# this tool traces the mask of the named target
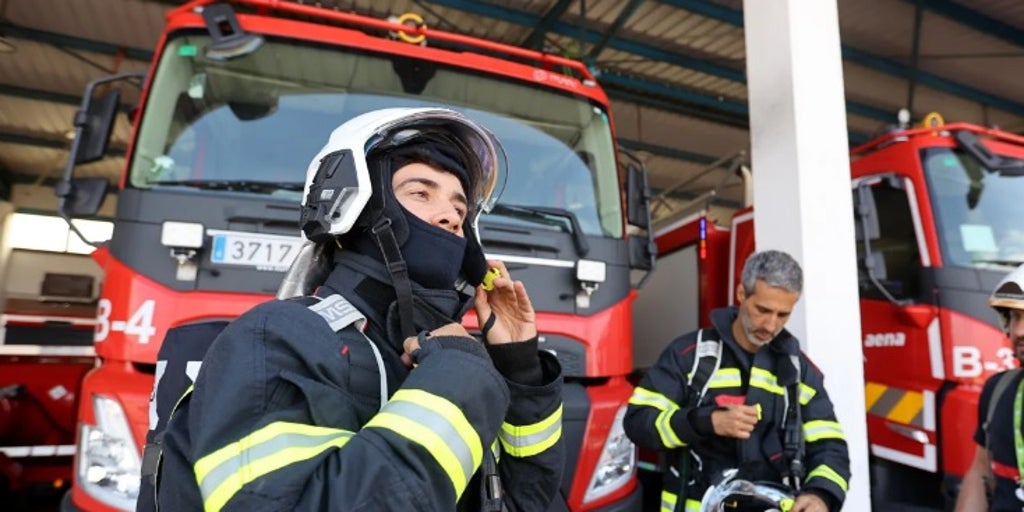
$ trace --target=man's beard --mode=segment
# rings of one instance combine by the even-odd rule
[[[755,346],[760,348],[770,343],[777,336],[778,332],[773,333],[764,329],[756,329],[752,328],[750,318],[745,314],[741,312],[740,317],[744,332],[748,341]],[[767,339],[763,340],[757,336],[758,334],[767,335]]]

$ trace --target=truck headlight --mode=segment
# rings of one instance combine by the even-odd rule
[[[136,447],[123,409],[117,401],[101,395],[93,395],[93,403],[96,425],[82,424],[80,429],[77,476],[84,490],[97,500],[116,508],[128,511],[134,511],[139,491],[141,470],[139,453]]]
[[[591,502],[619,489],[633,479],[636,471],[636,448],[626,435],[622,425],[627,406],[623,405],[617,412],[592,478],[584,497],[584,503]]]

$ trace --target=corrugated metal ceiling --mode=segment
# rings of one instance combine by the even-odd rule
[[[624,145],[638,150],[650,167],[652,184],[657,190],[692,181],[678,198],[692,197],[719,183],[729,183],[724,169],[690,181],[708,162],[748,148],[742,4],[741,0],[480,0],[322,0],[314,3],[381,17],[410,11],[422,13],[431,26],[521,46],[529,45],[586,60],[598,74],[613,101],[613,110]],[[1024,4],[1010,0],[938,0],[924,3],[921,12],[911,0],[839,0],[850,140],[860,142],[884,129],[912,94],[915,117],[936,109],[952,119],[1024,130],[1024,67],[1017,65],[1024,52]],[[142,69],[160,34],[164,14],[175,2],[157,0],[0,0],[0,33],[14,45],[14,52],[0,53],[0,171],[14,179],[36,181],[54,177],[65,158],[70,119],[86,82],[114,70]],[[87,172],[116,179],[123,157],[91,165]],[[123,151],[129,135],[128,117],[123,115],[112,140]],[[739,187],[731,186],[720,191],[717,200],[734,205],[740,200]],[[137,100],[137,91],[126,91],[125,110]],[[915,34],[919,34],[918,51],[914,56]]]

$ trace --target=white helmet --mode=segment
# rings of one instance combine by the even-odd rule
[[[1015,309],[1024,310],[1024,263],[1016,269],[1010,272],[996,287],[989,299],[989,305],[995,309],[999,315],[1003,323],[1004,329],[1009,327],[1009,309]]]
[[[468,168],[470,212],[466,220],[469,227],[473,228],[480,211],[489,211],[500,194],[499,185],[504,185],[506,163],[503,149],[491,132],[458,112],[442,108],[389,108],[362,114],[344,123],[333,131],[326,145],[313,158],[308,166],[302,204],[302,233],[306,238],[320,243],[348,232],[360,221],[370,222],[374,219],[361,219],[377,185],[390,188],[390,181],[375,183],[367,158],[377,152],[415,142],[419,138],[439,135],[460,149]],[[476,229],[466,229],[466,233],[476,234]]]
[[[408,234],[408,227],[391,189],[391,175],[388,157],[418,145],[430,145],[443,149],[442,157],[456,164],[461,170],[445,169],[458,175],[467,195],[469,210],[463,222],[466,244],[461,274],[466,281],[475,287],[488,269],[476,226],[479,213],[488,211],[497,201],[504,186],[507,164],[503,148],[490,131],[456,111],[443,108],[388,108],[369,112],[350,119],[332,132],[327,143],[311,160],[307,169],[300,220],[302,235],[307,241],[285,276],[278,293],[279,298],[308,294],[325,278],[330,266],[329,253],[337,237],[371,231],[378,237],[382,233],[391,240],[386,245],[403,244]],[[408,287],[400,282],[405,279],[399,276],[395,286]],[[385,257],[400,258],[393,250]]]
[[[782,485],[771,482],[752,482],[747,480],[735,478],[737,474],[736,470],[725,471],[724,479],[719,483],[707,489],[700,504],[699,512],[786,512],[793,506],[794,496],[791,490]]]

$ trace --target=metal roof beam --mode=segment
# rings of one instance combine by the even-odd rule
[[[110,43],[40,30],[17,25],[4,21],[0,21],[0,32],[9,37],[34,41],[61,47],[75,49],[105,55],[115,55],[122,53],[128,58],[147,62],[151,61],[154,53],[149,50],[120,46]]]
[[[27,99],[68,105],[71,106],[80,107],[82,98],[78,96],[55,92],[36,89],[29,89],[7,84],[0,84],[0,96],[9,96]],[[119,106],[119,110],[123,112],[130,112],[133,107],[123,103]],[[73,121],[69,117],[69,122]]]
[[[70,146],[70,141],[60,136],[27,135],[18,133],[0,132],[0,143],[5,143],[51,149],[57,149],[68,153]],[[112,144],[105,154],[107,156],[118,157],[126,155],[124,146],[117,146]]]
[[[744,74],[742,70],[719,65],[705,60],[677,53],[644,43],[617,38],[612,38],[608,43],[608,47],[618,50],[646,57],[656,61],[666,62],[730,80],[740,82],[744,82]],[[541,18],[531,13],[498,5],[475,0],[427,0],[431,3],[524,26],[534,26],[541,22]],[[551,27],[551,31],[570,38],[583,38],[584,42],[591,44],[597,44],[604,35],[599,31],[584,29],[565,22],[555,21]]]
[[[961,84],[934,74],[921,71],[915,71],[902,64],[843,44],[842,55],[845,60],[888,74],[909,80],[917,79],[917,83],[973,101],[992,106],[1017,115],[1024,115],[1024,104],[1020,103]],[[743,12],[701,0],[657,0],[663,4],[672,6],[739,27],[743,26]],[[939,4],[952,3],[947,1],[940,1]]]
[[[636,151],[643,151],[657,156],[671,158],[688,162],[705,165],[715,162],[718,158],[690,151],[667,147],[645,142],[627,139],[619,139],[617,142],[626,149]]]
[[[599,41],[591,47],[587,55],[587,60],[593,60],[599,55],[635,12],[642,0],[630,0],[630,2],[622,8],[612,24],[605,30],[603,35]]]
[[[520,45],[520,46],[539,50],[543,48],[545,37],[554,22],[560,19],[570,5],[573,0],[559,0],[555,5],[550,8],[528,36]]]
[[[728,100],[619,74],[606,72],[600,75],[599,80],[605,87],[610,98],[621,100],[723,124],[749,129],[748,109],[745,103]],[[865,106],[852,102],[847,102],[847,108],[850,113],[867,117],[884,117],[884,119],[894,119],[892,115],[880,109]],[[874,138],[860,132],[849,131],[849,140],[852,145],[858,145]],[[667,102],[657,98],[666,98]]]
[[[612,38],[606,45],[611,48],[658,61],[664,62],[732,81],[745,84],[745,75],[743,71],[666,50],[644,43],[617,38]],[[539,17],[531,13],[493,4],[471,0],[428,0],[432,3],[479,15],[495,18],[511,23],[530,26],[539,23]],[[584,30],[566,23],[557,22],[552,25],[551,30],[567,37],[583,37],[587,42],[596,43],[601,40],[602,34],[596,31]],[[893,121],[894,114],[876,107],[853,101],[847,101],[848,108],[860,115],[884,121]],[[735,17],[735,11],[709,4],[712,7],[718,7],[722,16]],[[661,0],[668,4],[683,3],[690,3],[695,0]],[[742,15],[738,22],[742,27]],[[661,86],[667,89],[675,89],[669,86]],[[706,5],[702,2],[695,2],[699,5]],[[743,103],[744,115],[747,109]]]
[[[1017,27],[1003,22],[982,13],[949,0],[929,0],[925,2],[918,2],[914,0],[905,0],[908,2],[947,18],[957,23],[998,38],[1015,45],[1024,47],[1024,31]]]
[[[0,84],[0,95],[16,97],[53,103],[57,103],[74,106],[80,106],[82,97],[68,94],[19,87],[15,85]]]

